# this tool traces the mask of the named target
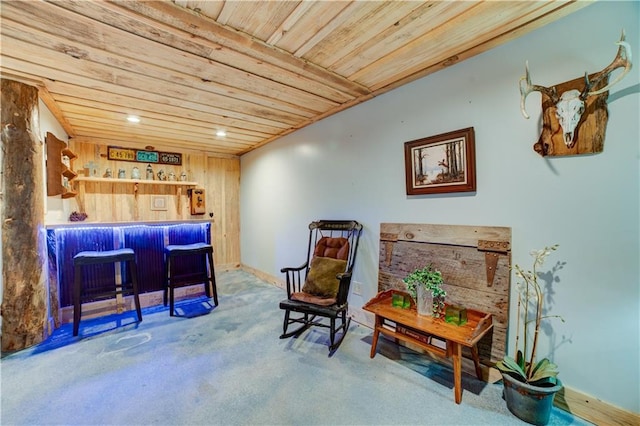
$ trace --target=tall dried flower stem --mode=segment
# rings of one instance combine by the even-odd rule
[[[538,266],[542,266],[546,257],[553,251],[557,249],[557,244],[530,253],[534,258],[533,269],[525,270],[516,264],[512,268],[516,276],[522,280],[517,284],[518,290],[517,319],[517,330],[515,342],[515,358],[507,356],[495,365],[504,374],[508,374],[523,382],[538,385],[555,385],[557,381],[558,367],[547,358],[542,359],[536,363],[537,345],[539,341],[541,322],[544,318],[556,317],[563,321],[562,317],[556,315],[544,316],[543,311],[544,297],[543,288],[538,281]],[[533,340],[529,343],[528,330],[531,324],[535,325]],[[554,268],[551,272],[553,274],[561,265]],[[531,354],[527,352],[531,344]],[[518,349],[521,343],[524,350]],[[551,280],[555,279],[551,275]]]
[[[522,295],[518,294],[517,315],[517,325],[516,330],[520,330],[520,323],[521,309]],[[520,332],[516,333],[515,346],[515,353],[517,354],[519,346]]]
[[[537,301],[535,321],[535,328],[534,337],[532,345],[532,352],[530,357],[531,361],[528,367],[527,372],[527,376],[531,377],[531,372],[533,367],[536,354],[538,336],[541,322],[542,318],[542,313],[544,298],[539,284],[535,278],[532,283],[532,284],[536,293],[536,301]],[[536,265],[534,262],[533,271],[533,276],[536,277]]]

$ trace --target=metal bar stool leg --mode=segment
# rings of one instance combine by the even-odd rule
[[[207,288],[210,283],[214,301],[214,305],[218,307],[218,298],[216,282],[214,265],[213,258],[213,250],[207,252],[207,256],[209,263],[209,281],[207,284]],[[208,295],[209,297],[212,295]]]
[[[164,282],[163,285],[164,289],[163,294],[163,303],[165,307],[167,306],[168,302],[168,286],[169,274],[169,270],[168,261],[169,263],[168,255],[166,252],[164,255],[163,280]]]
[[[211,298],[212,294],[211,281],[209,273],[210,267],[208,264],[208,251],[204,251],[206,252],[202,252],[201,261],[203,269],[202,275],[206,298]]]
[[[142,319],[141,306],[139,296],[139,289],[137,277],[137,267],[135,259],[128,262],[130,268],[132,288],[133,290],[134,301],[136,308],[138,319],[141,323]]]
[[[174,307],[175,303],[174,292],[174,287],[172,281],[172,268],[171,264],[174,260],[173,256],[169,255],[168,262],[168,272],[167,283],[169,295],[170,316],[174,316]]]
[[[77,336],[79,331],[79,325],[81,318],[81,305],[82,283],[82,278],[83,268],[80,264],[75,266],[74,291],[73,300],[74,304],[73,325],[73,336]]]

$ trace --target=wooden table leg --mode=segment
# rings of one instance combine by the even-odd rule
[[[375,317],[375,322],[373,339],[371,347],[370,358],[374,357],[376,353],[376,349],[379,336],[379,327],[382,327],[383,318],[377,315]]]
[[[478,379],[483,380],[482,373],[482,369],[481,371],[479,360],[478,350],[476,345],[471,346],[471,352],[475,367],[476,373]]]
[[[455,342],[448,341],[448,348],[450,344],[453,364],[454,373],[454,390],[455,400],[456,404],[460,404],[462,397],[462,389],[461,376],[462,370],[461,366],[462,362],[462,349],[461,345]]]

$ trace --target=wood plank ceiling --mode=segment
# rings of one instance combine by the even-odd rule
[[[211,1],[180,0],[164,1],[57,1],[3,0],[1,4],[1,76],[39,86],[41,97],[73,139],[83,142],[154,149],[196,151],[221,156],[237,156],[252,150],[304,126],[513,39],[586,6],[589,2],[546,1]],[[128,115],[139,116],[139,124],[125,121]],[[217,131],[225,131],[227,136],[216,136]]]

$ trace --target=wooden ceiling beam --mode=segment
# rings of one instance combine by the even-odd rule
[[[267,120],[273,123],[282,123],[288,125],[294,125],[305,118],[297,117],[253,104],[244,104],[217,96],[206,95],[193,89],[189,90],[178,91],[176,87],[159,84],[154,85],[148,81],[132,75],[130,79],[107,82],[61,70],[56,70],[46,66],[29,62],[8,56],[3,56],[3,65],[9,68],[24,69],[31,73],[46,75],[53,81],[45,82],[50,92],[55,93],[55,87],[61,82],[76,85],[75,91],[79,86],[101,90],[107,95],[107,100],[111,94],[120,94],[128,96],[134,99],[145,99],[160,103],[171,103],[180,106],[189,106],[197,110],[210,110],[224,116],[234,116],[240,118],[254,117],[258,119]],[[214,105],[222,105],[226,108],[218,107]],[[132,104],[132,108],[136,107]]]
[[[188,72],[186,79],[211,85],[219,85],[272,97],[280,92],[278,99],[295,103],[292,99],[299,98],[303,100],[296,103],[303,108],[313,107],[315,103],[322,105],[316,108],[321,111],[334,104],[350,100],[352,96],[310,79],[304,74],[295,73],[258,61],[251,57],[234,51],[184,31],[139,15],[132,11],[107,2],[86,1],[80,2],[57,1],[52,3],[28,2],[19,6],[10,2],[2,8],[3,20],[10,19],[29,27],[24,33],[25,37],[37,31],[62,39],[57,49],[63,48],[72,56],[84,58],[88,53],[85,48],[93,48],[93,53],[102,52],[96,57],[106,57],[101,62],[125,69],[133,67],[132,71],[140,72],[138,65],[182,73]],[[66,22],[61,29],[50,22]]]
[[[303,55],[305,59],[324,68],[329,69],[348,55],[373,38],[378,34],[390,28],[394,31],[398,31],[401,27],[402,20],[414,10],[420,3],[408,1],[391,1],[387,2],[359,2],[355,4],[359,7],[349,13],[347,19],[340,23],[340,28],[335,29],[328,34],[315,46]],[[386,39],[381,39],[378,44],[383,49],[386,44]],[[370,35],[363,38],[363,34]],[[352,7],[348,10],[355,9]]]
[[[250,147],[254,143],[246,140],[240,140],[229,137],[219,138],[212,134],[205,136],[194,134],[181,133],[177,131],[168,132],[159,129],[138,127],[134,128],[115,123],[100,122],[103,120],[94,120],[90,121],[81,121],[75,124],[78,136],[102,137],[108,135],[126,140],[134,138],[138,138],[148,140],[158,140],[173,141],[178,145],[185,143],[206,143],[212,145],[217,145],[237,149]]]
[[[304,44],[297,48],[294,54],[297,57],[302,57],[307,54],[310,50],[314,48],[323,40],[342,25],[348,20],[352,10],[358,10],[361,6],[355,2],[351,2],[346,5],[344,9],[340,10],[337,14],[327,21],[325,25],[313,34]]]
[[[337,62],[330,64],[329,68],[336,72],[346,76],[352,75],[361,68],[363,63],[371,63],[384,57],[401,48],[411,40],[413,34],[423,34],[466,12],[476,4],[464,1],[458,2],[445,2],[436,0],[423,3],[393,25],[380,31],[343,57]],[[425,44],[422,49],[428,49],[429,45]]]
[[[310,8],[308,9],[306,14],[294,22],[286,22],[288,28],[286,32],[281,35],[275,46],[285,51],[290,52],[296,56],[300,56],[304,52],[300,49],[310,43],[305,51],[314,46],[321,38],[317,38],[312,42],[309,41],[319,32],[332,25],[345,8],[349,7],[353,2],[352,0],[347,0],[338,2],[318,1],[306,1],[301,4],[309,4]]]
[[[68,120],[66,116],[53,97],[45,86],[39,86],[39,97],[47,107],[54,117],[63,128],[69,137],[77,136],[75,130],[71,125]]]
[[[301,1],[292,12],[276,29],[266,41],[267,45],[277,45],[277,42],[293,27],[302,19],[309,10],[313,7],[314,3],[310,1]]]
[[[455,62],[462,60],[462,53],[467,58],[471,56],[471,52],[478,54],[488,50],[513,38],[510,34],[517,28],[531,31],[544,25],[542,18],[553,12],[555,20],[557,10],[568,8],[573,11],[586,6],[589,2],[573,2],[559,5],[555,2],[518,2],[507,10],[498,2],[479,2],[467,12],[449,20],[442,25],[414,39],[409,43],[363,68],[348,77],[371,87],[372,91],[377,93],[382,89],[399,81],[406,83],[415,79],[410,77],[423,74],[424,70],[437,70],[451,64],[450,57]],[[456,38],[452,38],[453,30],[462,26],[468,28],[466,32]],[[501,16],[500,26],[486,17]],[[452,51],[458,51],[454,59],[451,55]]]
[[[97,134],[103,131],[114,130],[122,132],[123,135],[132,134],[147,134],[150,136],[162,136],[168,139],[185,140],[198,141],[196,140],[209,141],[218,140],[222,143],[236,144],[244,146],[249,146],[259,142],[262,138],[239,134],[230,132],[226,137],[217,137],[214,132],[209,129],[197,129],[187,126],[159,126],[151,120],[145,120],[144,123],[123,123],[122,120],[105,117],[90,117],[84,114],[67,113],[67,117],[74,125],[75,129],[95,129],[94,133]]]
[[[265,107],[288,114],[310,117],[337,104],[315,97],[314,99],[305,93],[300,97],[301,92],[293,93],[285,87],[273,88],[266,96],[261,94],[265,89],[257,89],[250,91],[222,85],[213,81],[203,81],[184,72],[173,71],[150,64],[138,64],[137,61],[111,54],[106,56],[101,51],[79,44],[75,45],[66,40],[50,35],[40,34],[37,30],[25,31],[20,24],[4,18],[3,23],[4,46],[3,54],[27,60],[38,56],[41,64],[47,66],[52,70],[66,71],[64,64],[71,52],[82,56],[76,59],[73,73],[82,76],[110,82],[116,81],[130,88],[142,90],[146,85],[150,91],[155,87],[159,88],[167,84],[183,86],[185,91],[197,90],[199,94],[208,94],[211,102],[220,103],[224,99],[226,104],[231,108],[245,109],[254,106]],[[29,41],[21,40],[22,34],[29,34]],[[195,97],[193,91],[188,97]]]
[[[209,114],[199,114],[194,111],[190,113],[179,116],[173,113],[174,107],[164,108],[157,108],[152,110],[143,108],[139,103],[131,113],[143,119],[149,118],[167,123],[168,126],[172,123],[187,124],[199,127],[208,128],[212,130],[219,130],[223,129],[232,132],[264,138],[278,134],[280,129],[271,128],[255,125],[248,126],[246,121],[235,122],[226,120],[222,117],[216,117]],[[95,101],[66,95],[57,93],[55,97],[57,103],[68,112],[84,111],[84,114],[90,116],[108,113],[119,117],[122,121],[125,117],[121,109],[129,104],[114,104]]]
[[[133,2],[125,0],[113,0],[115,4],[138,13],[200,37],[259,60],[299,74],[308,76],[327,85],[356,97],[366,95],[370,92],[367,87],[351,81],[337,74],[328,71],[316,65],[303,60],[289,53],[248,35],[234,30],[193,12],[169,2]]]
[[[224,129],[228,133],[232,133],[238,135],[243,135],[252,138],[261,139],[275,135],[277,133],[265,133],[243,128],[236,128],[229,126],[220,126],[210,122],[190,119],[147,111],[137,115],[144,122],[159,128],[188,128],[196,132],[213,134],[218,130]],[[86,117],[107,118],[123,123],[124,117],[119,108],[106,104],[99,104],[92,102],[82,102],[85,100],[75,99],[58,95],[56,101],[66,112],[70,118]],[[64,102],[69,99],[72,102]]]

